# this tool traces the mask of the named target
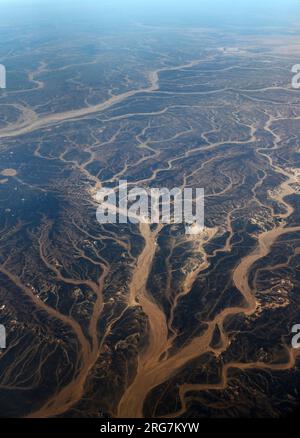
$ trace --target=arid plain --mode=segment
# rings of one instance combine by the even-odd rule
[[[300,61],[300,47],[295,45],[300,29],[292,29],[292,35],[262,36],[200,28],[153,27],[139,24],[123,35],[98,35],[86,32],[76,39],[57,34],[45,42],[29,29],[19,44],[10,33],[3,35],[11,45],[1,47],[1,61],[8,66],[8,88],[0,91],[0,321],[8,330],[7,348],[0,351],[0,416],[19,417],[239,417],[275,417],[291,413],[300,404],[298,350],[291,347],[291,327],[300,321],[300,149],[300,91],[292,88],[292,66]],[[200,187],[205,189],[205,228],[202,233],[187,236],[182,225],[118,224],[100,225],[96,219],[96,190],[103,186],[116,187],[120,179],[126,179],[131,187]]]

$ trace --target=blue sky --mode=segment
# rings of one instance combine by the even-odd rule
[[[0,0],[1,23],[12,18],[23,20],[37,20],[43,15],[47,14],[70,18],[80,17],[84,19],[128,22],[137,20],[153,24],[176,24],[202,26],[236,25],[253,27],[262,26],[283,25],[300,22],[300,0],[165,0],[33,0]]]

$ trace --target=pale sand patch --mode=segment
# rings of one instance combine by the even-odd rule
[[[8,177],[12,177],[17,175],[17,171],[16,170],[11,168],[7,168],[0,172],[1,175],[4,176]]]
[[[8,180],[8,179],[1,179],[0,182],[0,184],[4,184],[9,181]]]

